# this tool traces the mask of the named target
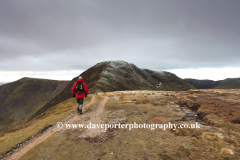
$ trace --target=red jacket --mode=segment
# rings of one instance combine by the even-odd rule
[[[83,81],[82,79],[78,79],[73,85],[72,90],[72,94],[75,94],[76,98],[84,98],[85,94],[88,94],[87,86],[86,85]],[[78,81],[82,81],[84,92],[80,94],[76,94],[75,91],[76,86],[77,82],[80,82]]]

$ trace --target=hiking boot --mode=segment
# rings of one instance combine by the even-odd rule
[[[77,110],[78,114],[80,111],[78,107]]]
[[[79,110],[79,115],[83,114],[82,111],[83,110]]]

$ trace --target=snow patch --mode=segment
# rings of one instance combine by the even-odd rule
[[[157,73],[161,75],[161,76],[165,76],[166,74],[165,75],[164,71],[154,71]]]
[[[160,88],[161,86],[161,82],[159,81],[158,85],[155,87]]]
[[[118,69],[124,67],[129,66],[129,69],[132,64],[121,60],[117,60],[115,61],[111,61],[109,65],[110,66],[116,69]]]

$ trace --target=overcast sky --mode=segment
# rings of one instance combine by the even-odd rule
[[[123,60],[132,63],[141,68],[172,71],[182,78],[214,79],[215,80],[231,77],[240,77],[240,63],[240,0],[234,0],[117,0],[74,0],[70,1],[62,0],[0,0],[0,81],[12,81],[25,76],[54,79],[66,79],[70,80],[85,70],[99,62],[113,60]]]

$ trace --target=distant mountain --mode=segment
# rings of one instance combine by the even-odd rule
[[[200,89],[240,89],[240,78],[228,78],[228,79],[216,81],[209,80],[205,80],[189,79],[184,79],[194,84]]]
[[[29,78],[22,78],[20,80],[0,86],[0,111],[1,109],[0,118],[0,130],[13,127],[14,125],[18,125],[26,122],[28,118],[43,106],[51,100],[63,90],[69,82],[65,81],[59,81],[39,79]]]
[[[81,74],[84,81],[87,85],[89,93],[104,92],[116,91],[133,90],[151,90],[180,91],[192,89],[197,88],[193,84],[178,77],[176,75],[169,72],[161,71],[154,71],[146,69],[141,69],[134,65],[134,64],[123,61],[106,61],[97,64],[87,70]],[[67,99],[72,97],[71,90],[74,83],[79,77],[75,77],[60,94],[56,96],[53,100],[48,103],[37,112],[28,119],[30,120],[44,112],[49,108]]]
[[[190,82],[195,85],[200,89],[208,89],[214,87],[216,85],[216,81],[210,80],[204,80],[190,79],[185,79],[185,80]]]
[[[95,81],[96,84],[92,90],[92,92],[101,91],[105,92],[108,91],[112,91],[135,90],[175,90],[173,91],[180,90],[187,90],[195,87],[188,82],[184,80],[169,72],[161,71],[154,71],[146,69],[141,69],[134,65],[134,64],[123,61],[110,61],[106,62],[103,62],[96,65],[89,70],[91,70],[101,65],[107,66],[106,69],[101,72],[99,77],[101,77],[96,83]],[[91,81],[91,77],[88,75],[85,76],[86,82]]]

